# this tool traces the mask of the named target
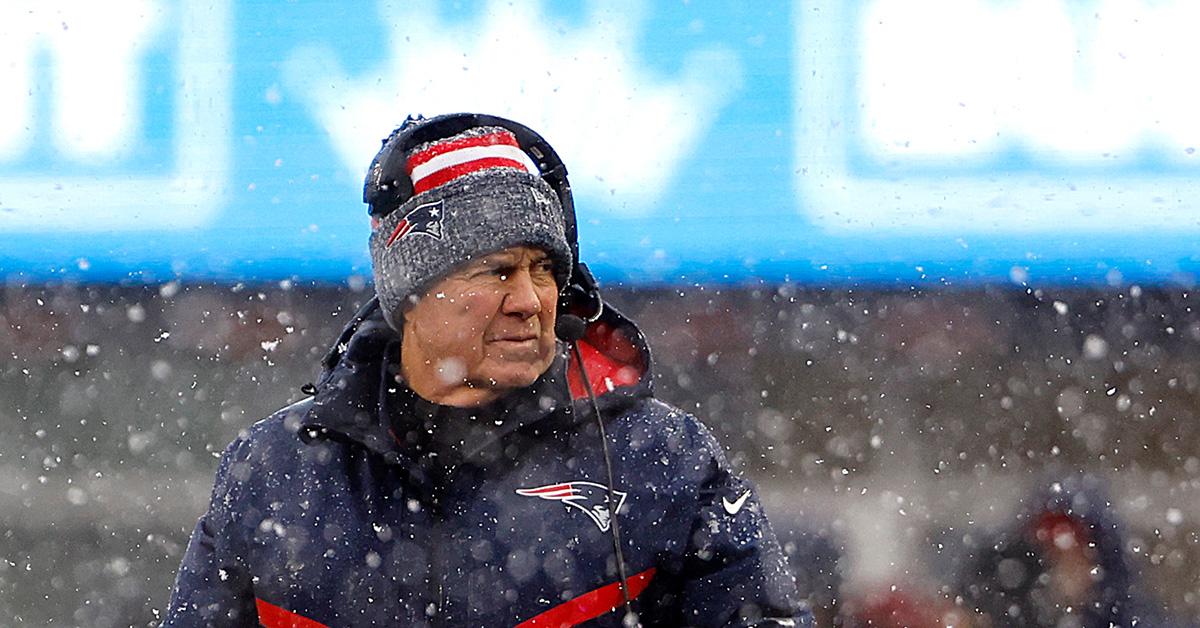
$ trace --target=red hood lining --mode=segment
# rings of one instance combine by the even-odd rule
[[[634,342],[621,330],[607,323],[597,322],[588,326],[585,336],[577,343],[587,372],[589,381],[596,395],[602,395],[622,386],[630,386],[637,383],[645,371],[645,363],[642,353]],[[587,393],[576,361],[572,357],[568,365],[567,378],[572,397],[576,399],[586,398]]]

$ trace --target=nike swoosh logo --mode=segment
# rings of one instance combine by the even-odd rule
[[[724,508],[729,515],[735,515],[739,512],[750,495],[752,491],[748,490],[735,500],[736,501],[731,502],[725,497],[722,498]]]

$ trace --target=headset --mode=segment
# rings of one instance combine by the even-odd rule
[[[381,219],[397,209],[413,195],[413,184],[406,170],[407,154],[422,144],[452,136],[472,128],[483,126],[500,127],[513,133],[520,147],[536,165],[542,178],[555,192],[560,202],[567,238],[573,262],[566,285],[560,286],[555,335],[568,344],[579,368],[599,430],[608,479],[608,504],[616,504],[614,474],[604,425],[578,344],[586,333],[587,324],[599,319],[605,308],[597,283],[587,266],[579,260],[577,224],[572,194],[565,165],[550,144],[535,131],[515,121],[487,114],[455,113],[428,118],[411,115],[382,142],[382,147],[372,162],[364,184],[363,199],[372,218]],[[623,554],[617,512],[612,511],[610,528],[626,614],[626,625],[639,625],[629,597],[627,572]]]

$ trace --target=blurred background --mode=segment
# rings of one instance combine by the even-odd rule
[[[1187,29],[1200,21],[1200,6],[1181,0],[913,0],[615,3],[134,0],[91,6],[63,0],[0,4],[0,624],[145,627],[159,618],[191,528],[206,505],[218,455],[240,430],[296,398],[347,318],[372,295],[361,179],[382,138],[408,114],[474,110],[508,116],[541,131],[573,173],[583,258],[599,276],[607,298],[641,324],[657,360],[657,393],[712,425],[738,467],[757,482],[803,591],[825,626],[1200,625],[1200,440],[1194,436],[1200,391],[1200,319],[1194,311],[1200,223],[1198,88],[1184,78],[1198,56]]]

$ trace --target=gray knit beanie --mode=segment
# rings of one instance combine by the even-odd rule
[[[376,290],[388,322],[399,329],[401,316],[433,284],[465,262],[511,247],[525,245],[544,249],[555,263],[555,272],[560,286],[566,283],[573,263],[558,195],[540,176],[536,166],[519,147],[513,133],[500,127],[475,127],[453,136],[416,146],[405,154],[405,168],[414,194],[383,218],[373,219],[370,246]]]

